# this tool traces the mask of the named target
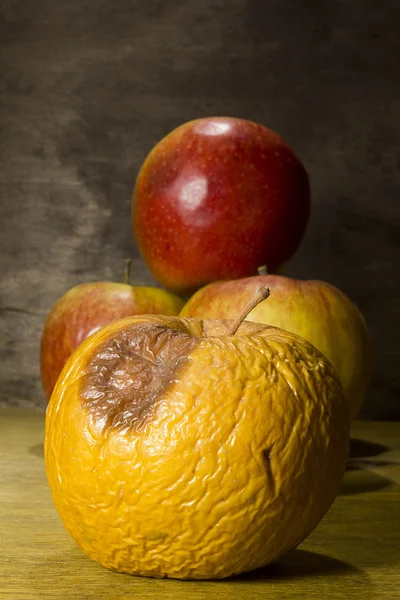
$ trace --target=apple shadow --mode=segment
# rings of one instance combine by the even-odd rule
[[[350,441],[350,448],[349,457],[346,468],[346,472],[338,495],[349,495],[380,490],[384,488],[392,486],[394,483],[391,479],[376,472],[378,468],[392,465],[394,461],[388,461],[384,459],[374,458],[390,450],[390,448],[381,444],[374,443],[360,439],[352,438]]]
[[[267,579],[270,581],[298,579],[333,574],[336,576],[354,574],[362,574],[361,570],[343,561],[329,557],[323,554],[301,549],[295,549],[281,558],[277,561],[259,569],[244,574],[229,578],[232,581],[239,581],[250,582],[259,581]]]
[[[371,463],[367,462],[364,467],[363,464],[357,465],[348,465],[339,491],[339,495],[351,495],[380,490],[394,485],[396,483],[387,477],[370,470],[371,468]],[[379,466],[386,466],[387,463],[382,462]]]
[[[349,457],[354,459],[359,458],[372,457],[377,456],[381,454],[390,450],[390,448],[381,444],[379,444],[356,438],[350,438],[350,446]]]
[[[45,444],[41,443],[34,446],[29,447],[28,451],[29,451],[30,454],[36,456],[40,458],[44,458],[44,445]]]

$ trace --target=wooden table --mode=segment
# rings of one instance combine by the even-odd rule
[[[44,412],[13,409],[0,409],[0,599],[26,599],[127,600],[140,598],[151,599],[221,599],[320,600],[357,598],[363,600],[400,599],[400,423],[356,422],[352,434],[351,457],[340,494],[329,512],[311,536],[296,550],[276,564],[260,571],[223,581],[190,582],[149,579],[114,573],[103,568],[84,555],[76,546],[64,529],[53,506],[46,480],[43,452]]]

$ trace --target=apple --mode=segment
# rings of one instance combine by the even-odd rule
[[[205,284],[218,280],[234,279],[256,274],[259,266],[266,265],[269,272],[275,272],[292,257],[299,245],[307,226],[310,208],[309,180],[304,167],[291,148],[278,134],[259,124],[242,119],[223,117],[211,117],[191,121],[174,130],[157,144],[143,163],[137,178],[132,201],[133,229],[139,249],[147,265],[157,280],[168,289],[182,295],[188,295]]]
[[[115,571],[137,575],[186,579],[219,579],[262,567],[298,546],[311,533],[331,505],[339,489],[348,456],[350,428],[348,406],[336,373],[327,359],[305,339],[280,329],[243,321],[248,311],[269,292],[262,288],[232,321],[203,320],[157,315],[140,315],[119,320],[93,334],[72,354],[58,380],[47,410],[44,447],[47,476],[55,506],[65,527],[80,548],[100,564]]]
[[[83,340],[102,327],[124,317],[140,314],[153,314],[178,315],[185,301],[173,294],[164,290],[153,287],[132,286],[126,283],[106,282],[93,282],[78,285],[70,290],[55,303],[48,316],[42,333],[40,349],[40,368],[43,387],[47,401],[50,399],[54,386],[63,367],[69,357]]]
[[[369,383],[372,364],[371,344],[367,325],[360,311],[345,294],[335,287],[325,282],[310,280],[302,281],[279,275],[262,275],[230,281],[213,283],[200,289],[183,308],[180,315],[187,317],[218,319],[229,319],[234,317],[240,307],[249,299],[260,284],[267,285],[271,291],[270,299],[259,304],[248,316],[248,320],[281,328],[297,334],[309,341],[327,357],[333,365],[342,383],[344,391],[350,405],[351,417],[354,420],[363,402]]]

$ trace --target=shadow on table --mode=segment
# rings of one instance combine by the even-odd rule
[[[358,459],[368,457],[372,457],[377,456],[381,454],[390,450],[390,448],[381,444],[371,442],[364,440],[354,438],[350,438],[350,448],[349,457],[352,459]]]
[[[389,447],[363,440],[351,438],[350,443],[350,452],[345,474],[339,494],[342,495],[348,495],[380,490],[392,486],[394,482],[389,478],[377,472],[377,469],[393,465],[393,460],[389,461],[384,458],[380,459],[379,455],[390,450]]]
[[[303,596],[312,598],[335,597],[347,599],[354,598],[366,600],[376,600],[376,589],[368,574],[364,571],[343,561],[329,557],[323,554],[301,549],[295,549],[275,563],[245,574],[225,580],[239,586],[248,585],[250,589],[257,588],[260,592],[260,585],[265,585],[265,597],[271,599],[295,597],[299,598]]]
[[[38,444],[29,448],[29,453],[40,458],[44,458],[44,447],[43,443],[39,443],[41,444]]]
[[[339,495],[349,495],[358,494],[380,490],[394,485],[394,482],[389,478],[371,471],[360,466],[361,467],[351,467],[351,470],[347,470],[339,491]]]
[[[283,579],[294,579],[327,575],[335,575],[362,573],[359,569],[345,562],[321,554],[306,550],[300,549],[295,549],[275,563],[270,564],[265,567],[256,570],[236,577],[230,578],[230,580],[253,581],[266,579],[270,580]]]

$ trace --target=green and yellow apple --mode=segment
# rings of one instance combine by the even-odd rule
[[[335,287],[325,282],[312,280],[302,281],[278,275],[262,275],[230,281],[215,282],[204,287],[193,295],[181,311],[180,316],[213,319],[233,319],[238,311],[254,294],[260,284],[267,286],[272,294],[252,310],[246,319],[281,328],[297,334],[309,341],[327,357],[334,367],[342,383],[350,408],[351,416],[354,420],[363,402],[369,383],[372,364],[372,354],[369,334],[365,320],[356,305],[343,293]]]
[[[121,318],[141,314],[147,314],[178,315],[184,304],[184,300],[173,294],[164,290],[153,287],[132,286],[126,283],[102,282],[83,283],[71,289],[55,303],[48,316],[42,333],[40,351],[40,366],[42,383],[47,401],[50,399],[54,386],[63,367],[69,357],[80,344],[90,335],[101,328]]]

